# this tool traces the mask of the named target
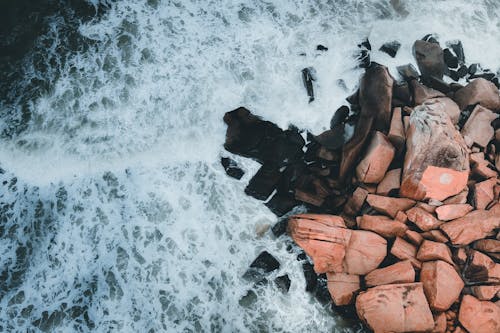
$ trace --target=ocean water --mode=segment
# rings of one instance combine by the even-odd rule
[[[302,267],[295,254],[287,251],[287,238],[276,239],[268,232],[259,237],[255,228],[276,223],[276,217],[260,202],[243,194],[246,184],[259,167],[256,162],[228,154],[223,148],[226,127],[222,120],[224,113],[241,105],[284,128],[291,124],[318,133],[327,128],[332,114],[355,88],[362,72],[353,57],[357,43],[368,36],[373,46],[372,59],[387,65],[396,78],[395,66],[414,61],[410,52],[414,40],[435,32],[441,42],[461,39],[468,64],[478,62],[496,72],[500,64],[500,5],[498,1],[433,0],[227,1],[220,0],[190,1],[132,0],[112,1],[87,0],[85,17],[67,2],[49,1],[28,35],[20,35],[14,58],[2,58],[0,125],[0,332],[362,332],[362,327],[344,322],[341,317],[306,293]],[[264,249],[278,257],[282,267],[270,277],[287,273],[292,281],[289,293],[283,294],[272,284],[259,288],[255,303],[243,307],[239,301],[253,285],[241,278],[251,261]],[[310,105],[301,80],[301,69],[313,65],[317,71],[316,100]],[[221,155],[236,158],[247,174],[239,181],[226,176],[219,162]],[[398,40],[403,44],[395,60],[377,50],[386,41]],[[314,51],[318,43],[330,47],[327,52]],[[14,29],[5,35],[19,33]]]

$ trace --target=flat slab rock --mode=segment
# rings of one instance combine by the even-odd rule
[[[396,284],[379,286],[372,288],[360,293],[356,300],[356,310],[358,315],[375,333],[392,332],[422,332],[431,331],[434,327],[434,320],[425,296],[422,283],[409,283],[405,284]]]

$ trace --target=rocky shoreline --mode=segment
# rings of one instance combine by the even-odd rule
[[[262,201],[278,216],[285,216],[272,230],[277,236],[286,231],[312,261],[313,266],[305,262],[304,271],[310,292],[317,292],[321,282],[326,287],[335,306],[354,309],[359,319],[373,332],[456,332],[483,333],[500,332],[500,101],[498,76],[476,64],[467,66],[460,41],[449,42],[444,50],[434,36],[428,35],[414,43],[413,50],[419,71],[410,64],[398,67],[399,80],[393,78],[386,67],[370,61],[371,45],[367,40],[360,44],[359,63],[365,70],[357,91],[347,98],[349,105],[340,107],[332,118],[330,129],[317,136],[309,133],[304,137],[299,129],[293,126],[285,130],[254,115],[242,107],[225,114],[224,120],[228,126],[225,147],[229,152],[254,159],[262,164],[244,192]],[[255,260],[247,274],[261,280],[280,264],[266,251]],[[244,174],[234,161],[225,157],[222,162],[227,174],[238,179]],[[310,103],[314,101],[312,69],[302,71]],[[400,42],[388,42],[380,49],[394,57],[400,46]],[[291,283],[287,276],[280,276],[275,281],[285,292]],[[296,206],[306,206],[308,214],[290,215]],[[451,82],[462,78],[467,80],[467,85]]]

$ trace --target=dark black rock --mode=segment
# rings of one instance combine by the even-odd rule
[[[297,179],[303,175],[306,171],[306,164],[302,161],[298,161],[296,162],[285,167],[285,168],[282,172],[281,178],[278,184],[277,189],[278,193],[287,193],[293,190],[295,187]]]
[[[333,130],[329,130],[325,131],[319,135],[314,138],[319,144],[326,148],[330,150],[334,150],[338,149],[342,147],[344,143],[344,128],[343,124],[341,124],[336,126]]]
[[[370,55],[369,51],[364,49],[362,50],[360,50],[356,58],[359,64],[358,66],[361,68],[366,68],[370,67],[371,62]]]
[[[460,77],[457,71],[453,70],[449,70],[447,74],[451,79],[455,81],[459,81]]]
[[[278,167],[273,166],[263,165],[258,171],[252,178],[249,183],[245,189],[245,193],[257,199],[262,200],[266,200],[271,194],[277,186],[281,176],[281,174]]]
[[[492,121],[491,125],[494,129],[495,130],[499,129],[500,127],[500,117],[496,118],[496,119]]]
[[[495,77],[490,81],[495,84],[496,87],[500,89],[500,80],[498,76]]]
[[[439,43],[435,35],[433,34],[429,34],[425,35],[422,39],[422,40],[430,43],[439,44]]]
[[[288,220],[287,218],[284,218],[280,220],[270,229],[275,237],[279,237],[287,232]]]
[[[269,201],[264,204],[277,216],[280,217],[284,215],[290,211],[296,206],[300,204],[294,197],[293,193],[287,193],[277,192]]]
[[[316,76],[314,68],[310,67],[302,69],[302,76],[304,87],[306,88],[307,94],[309,97],[309,103],[310,103],[315,100],[314,95],[313,84],[312,82],[316,80]]]
[[[318,46],[317,44],[316,50],[321,51],[328,51],[328,47],[322,46],[324,45],[319,44]]]
[[[401,46],[401,43],[397,41],[391,41],[393,42],[388,42],[382,45],[379,50],[387,54],[393,58],[395,57],[397,53]]]
[[[357,89],[354,93],[347,97],[346,100],[347,101],[352,105],[358,105],[359,103],[359,89]]]
[[[338,126],[338,125],[343,124],[346,120],[348,116],[350,111],[348,106],[343,105],[338,109],[337,109],[332,118],[330,122],[330,129],[332,130]]]
[[[465,77],[468,73],[468,67],[464,65],[461,65],[457,71],[457,74],[459,78],[461,78]]]
[[[423,83],[427,86],[434,89],[446,94],[451,91],[449,84],[444,81],[433,76],[431,76],[423,79]]]
[[[289,290],[291,283],[291,281],[288,275],[289,274],[285,274],[276,278],[275,279],[274,281],[279,290],[280,290],[284,293],[287,293]]]
[[[447,48],[443,50],[444,61],[449,68],[457,68],[459,65],[459,61],[457,56],[453,55],[453,53]]]
[[[477,73],[470,76],[469,79],[483,78],[489,81],[491,81],[497,76],[493,73],[489,72],[485,72],[481,73]]]
[[[453,41],[455,42],[451,42],[448,44],[455,54],[460,64],[463,64],[465,61],[465,57],[463,47],[461,41]]]
[[[316,289],[317,284],[318,276],[315,272],[312,264],[308,262],[306,262],[302,264],[304,275],[306,283],[306,291],[311,293],[315,291]]]
[[[411,64],[407,64],[407,65],[398,66],[397,69],[398,72],[404,80],[409,81],[413,80],[414,79],[418,79],[420,75],[419,74],[416,68]]]
[[[248,280],[260,281],[264,279],[265,275],[271,272],[280,268],[280,264],[278,260],[267,251],[263,251],[263,252],[259,254],[257,258],[250,264],[250,268],[246,271],[243,277]]]
[[[401,105],[397,105],[395,106],[400,106],[411,105],[412,94],[411,93],[408,82],[404,81],[405,82],[398,82],[393,84],[393,103],[394,105],[394,100],[399,100]]]
[[[444,63],[443,51],[439,44],[418,40],[413,44],[413,54],[417,62],[418,67],[423,77],[434,76],[441,80],[447,68],[445,62]]]
[[[316,299],[321,303],[323,304],[327,304],[331,302],[332,301],[331,296],[328,289],[327,283],[327,279],[326,274],[322,274],[318,276],[315,294]]]
[[[239,167],[235,161],[230,158],[226,157],[222,157],[221,159],[221,163],[224,168],[225,171],[228,176],[238,179],[241,179],[244,174],[244,171],[240,168]]]
[[[368,39],[369,38],[365,38],[359,45],[358,43],[358,47],[361,48],[371,51],[371,45]]]
[[[469,75],[473,75],[477,73],[479,71],[481,71],[481,67],[480,64],[474,63],[475,64],[471,64],[468,69],[468,73]]]
[[[257,299],[258,298],[256,293],[252,290],[249,290],[239,301],[239,305],[243,307],[250,307],[254,304],[256,303]]]

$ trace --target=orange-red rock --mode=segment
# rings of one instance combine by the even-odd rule
[[[427,212],[432,214],[435,213],[437,206],[434,206],[427,203],[421,202],[416,202],[418,203],[414,206],[417,207],[418,207],[426,211]]]
[[[442,201],[449,197],[459,193],[466,187],[469,171],[469,161],[467,147],[462,136],[455,128],[448,115],[444,113],[442,103],[436,103],[422,105],[415,108],[410,117],[410,125],[408,129],[406,142],[407,152],[405,157],[400,194],[405,197],[418,200],[426,198]]]
[[[497,172],[491,168],[489,167],[489,163],[484,157],[484,153],[482,152],[478,152],[480,153],[474,153],[470,155],[470,161],[472,169],[472,173],[479,176],[487,179],[488,178],[496,177],[497,176]]]
[[[370,231],[358,230],[353,230],[348,244],[346,247],[343,266],[343,271],[350,274],[361,275],[365,275],[378,267],[387,254],[387,241],[380,236]]]
[[[293,239],[312,259],[314,263],[314,269],[317,273],[336,272],[343,272],[343,260],[345,255],[346,249],[351,237],[352,231],[343,227],[344,221],[339,217],[326,215],[304,214],[303,215],[293,216],[289,219],[288,228],[289,233]]]
[[[410,230],[407,230],[405,234],[405,238],[414,245],[418,247],[423,242],[424,238],[418,232]]]
[[[445,333],[447,328],[447,320],[446,316],[444,312],[443,312],[433,315],[435,324],[434,328],[432,331],[432,333]]]
[[[395,284],[402,283],[409,283],[415,281],[415,271],[412,264],[409,260],[405,260],[386,267],[374,270],[365,276],[365,282],[367,287],[371,287],[379,285]]]
[[[460,114],[460,109],[458,105],[451,99],[447,97],[441,97],[437,98],[433,98],[427,101],[430,103],[442,103],[443,105],[444,112],[447,113],[451,120],[453,124],[457,124],[459,120]]]
[[[391,121],[390,130],[388,134],[388,139],[399,153],[404,146],[405,140],[405,133],[404,126],[402,118],[402,112],[400,107],[398,107],[393,110],[393,113]]]
[[[396,214],[395,218],[396,220],[401,222],[406,223],[408,222],[408,218],[405,212],[401,211],[400,211]]]
[[[421,262],[416,259],[417,249],[415,246],[407,242],[401,238],[397,237],[392,246],[390,253],[399,259],[404,260],[409,260],[416,269],[421,269]]]
[[[472,242],[486,237],[492,233],[495,229],[500,227],[500,205],[497,205],[489,210],[479,210],[473,211],[461,218],[442,224],[440,228],[448,237],[453,245],[466,245]]]
[[[464,277],[469,281],[477,283],[477,282],[481,282],[498,284],[500,281],[500,264],[496,264],[490,257],[478,251],[470,251],[468,261],[464,273]]]
[[[484,148],[494,136],[494,130],[492,126],[491,127],[491,122],[499,116],[490,110],[479,105],[474,108],[474,109],[461,131],[462,135],[466,135],[472,139],[474,143]]]
[[[432,230],[425,232],[421,233],[421,235],[424,239],[434,241],[436,242],[447,243],[449,240],[444,233],[440,230]]]
[[[368,183],[378,183],[383,179],[386,172],[395,155],[395,149],[387,138],[383,133],[376,131],[367,149],[367,153],[359,163],[356,169],[356,176],[361,182]]]
[[[436,261],[423,262],[420,274],[420,280],[423,284],[424,291],[430,306],[433,311],[446,311],[458,298],[464,286],[464,283],[452,265],[440,260]]]
[[[441,97],[445,97],[445,95],[439,91],[436,90],[428,87],[422,84],[416,80],[412,80],[410,84],[411,84],[413,92],[414,99],[414,103],[417,105],[423,104],[423,103],[435,98]]]
[[[500,240],[492,239],[482,239],[475,242],[474,243],[474,248],[477,250],[484,252],[500,253]]]
[[[391,219],[385,216],[381,216],[363,215],[360,219],[359,228],[365,230],[372,231],[384,237],[389,238],[398,236],[402,237],[405,233],[408,228],[404,223]]]
[[[500,332],[500,308],[492,302],[486,301],[481,301],[470,295],[464,295],[460,307],[458,319],[464,328],[470,333],[495,333]]]
[[[415,201],[410,199],[404,198],[398,198],[379,196],[381,195],[368,194],[366,201],[372,207],[379,212],[387,215],[394,218],[399,211],[405,211],[415,205]]]
[[[454,99],[457,103],[462,111],[468,106],[471,105],[479,104],[486,108],[488,108],[492,110],[496,110],[500,109],[500,99],[499,95],[498,90],[494,84],[482,78],[478,78],[469,83],[468,85],[463,88],[459,89],[454,95]]]
[[[497,182],[496,178],[491,178],[485,181],[474,184],[474,204],[476,209],[484,209],[493,201],[494,197],[494,187]]]
[[[360,210],[362,206],[365,201],[368,194],[367,190],[361,187],[357,187],[350,198],[348,200],[344,208],[344,212],[349,215],[356,215]]]
[[[472,286],[471,289],[473,295],[480,300],[490,300],[494,298],[500,291],[500,284],[496,285],[482,285]]]
[[[466,189],[462,191],[458,194],[447,199],[442,202],[445,204],[463,204],[467,203],[468,189],[467,187]]]
[[[359,317],[375,332],[424,332],[432,330],[434,326],[434,322],[433,317],[426,300],[421,283],[409,283],[407,284],[397,284],[378,286],[361,293],[356,300],[356,310]]]
[[[418,260],[423,262],[427,261],[440,260],[444,261],[452,265],[454,264],[451,257],[451,252],[449,248],[444,244],[439,242],[435,242],[427,240],[424,240],[420,246],[416,256]]]
[[[400,186],[401,171],[400,167],[399,169],[394,169],[387,172],[381,182],[378,184],[377,189],[377,194],[387,196],[391,191],[398,190]]]
[[[443,222],[434,217],[433,215],[419,207],[414,207],[406,211],[409,220],[419,227],[423,231],[427,231],[437,229]]]
[[[456,219],[464,216],[468,213],[473,210],[472,206],[468,204],[450,204],[446,205],[443,205],[437,208],[436,211],[437,216],[439,220],[444,221],[448,221]]]
[[[352,275],[344,273],[339,273],[327,272],[327,286],[330,294],[335,305],[340,306],[349,304],[353,301],[354,295],[360,288],[360,277],[357,275]]]

